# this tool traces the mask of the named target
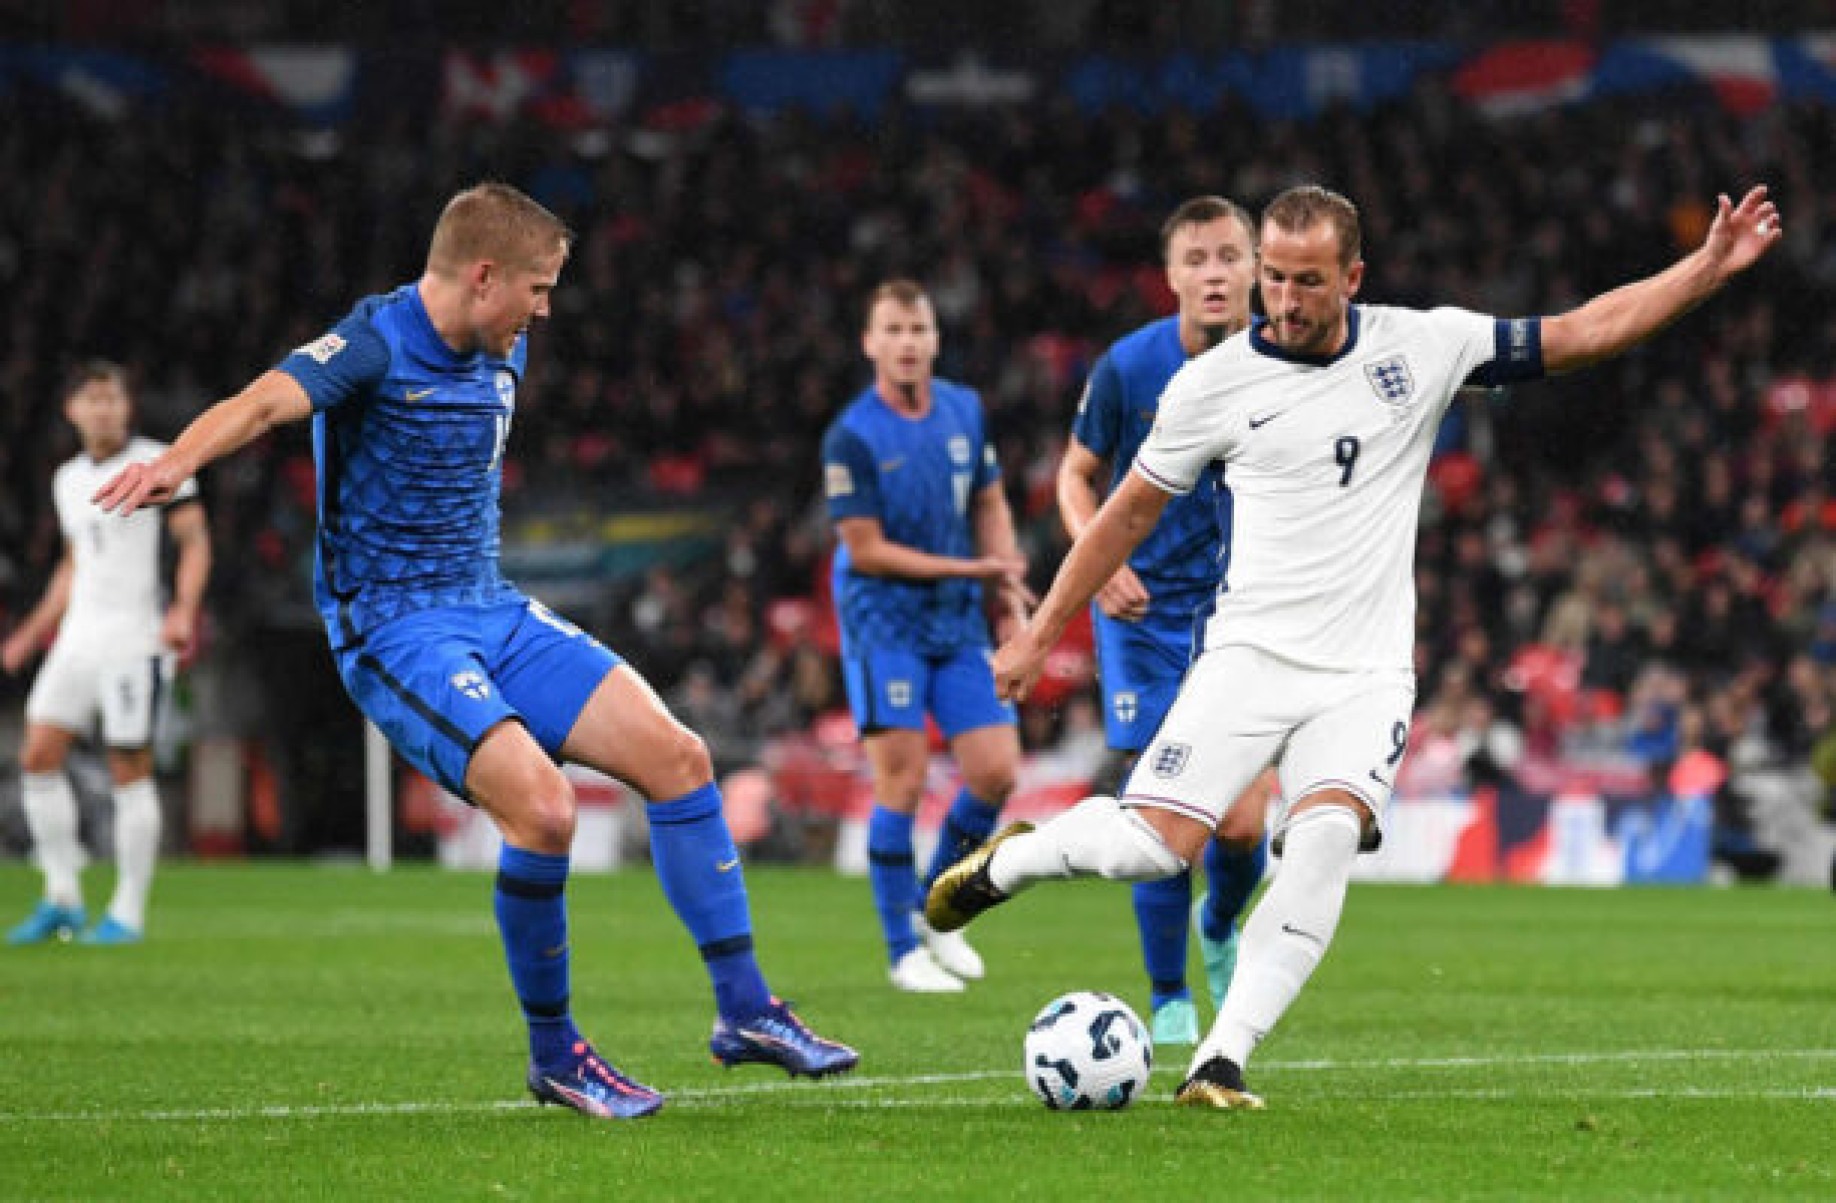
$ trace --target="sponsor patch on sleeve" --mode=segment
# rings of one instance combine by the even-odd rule
[[[343,350],[347,344],[345,339],[334,331],[296,349],[296,353],[305,355],[321,365],[325,364]]]

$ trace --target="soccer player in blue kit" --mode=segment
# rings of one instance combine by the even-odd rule
[[[1088,380],[1057,475],[1057,502],[1067,530],[1074,540],[1093,520],[1103,495],[1123,481],[1157,413],[1160,394],[1184,363],[1249,325],[1256,250],[1254,219],[1240,206],[1219,196],[1201,196],[1182,203],[1160,228],[1160,251],[1178,311],[1123,336],[1097,361]],[[1155,528],[1097,594],[1092,613],[1108,744],[1115,754],[1096,793],[1120,793],[1120,785],[1168,711],[1193,652],[1194,626],[1210,609],[1229,523],[1230,493],[1214,472],[1189,493],[1169,503]],[[1207,889],[1198,909],[1200,943],[1214,1005],[1221,1005],[1235,964],[1238,918],[1265,871],[1262,830],[1274,773],[1260,776],[1204,852]],[[1150,989],[1152,1035],[1156,1044],[1195,1044],[1198,1039],[1197,1019],[1186,978],[1188,918],[1192,911],[1191,873],[1183,870],[1174,876],[1134,884],[1133,902]]]
[[[824,489],[840,543],[831,571],[842,636],[845,686],[873,775],[876,802],[868,826],[869,875],[897,989],[919,993],[952,993],[985,974],[981,958],[959,933],[934,933],[920,913],[912,827],[928,769],[927,711],[938,721],[965,782],[947,814],[924,884],[986,839],[1013,787],[1020,753],[1015,710],[994,696],[983,586],[994,586],[1002,633],[1018,628],[1031,597],[980,400],[973,390],[931,374],[940,344],[934,311],[922,287],[905,279],[881,284],[870,297],[862,345],[875,379],[830,425],[823,443]]]
[[[667,899],[696,940],[718,1002],[709,1050],[724,1065],[758,1061],[811,1077],[843,1072],[857,1064],[856,1051],[817,1036],[769,990],[755,959],[747,893],[703,741],[674,718],[639,674],[602,644],[515,589],[498,569],[501,469],[532,320],[545,318],[572,240],[566,227],[538,203],[508,185],[487,182],[453,196],[435,227],[421,280],[361,301],[337,326],[196,419],[160,457],[124,469],[96,493],[97,504],[121,514],[164,501],[197,470],[283,423],[312,417],[319,515],[315,592],[341,678],[357,704],[412,765],[491,815],[504,837],[493,901],[511,977],[529,1032],[528,1090],[539,1100],[605,1119],[648,1115],[662,1106],[665,1096],[612,1068],[575,1027],[570,1010],[570,959],[564,891],[576,816],[575,797],[557,761],[576,760],[629,783],[649,800],[652,857]]]

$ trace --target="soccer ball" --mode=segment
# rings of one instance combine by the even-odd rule
[[[1140,1020],[1125,1002],[1105,992],[1077,991],[1060,996],[1045,1006],[1031,1023],[1024,1041],[1025,1075],[1030,1088],[1047,1107],[1054,1110],[1121,1109],[1147,1086],[1152,1062],[1152,1041]]]

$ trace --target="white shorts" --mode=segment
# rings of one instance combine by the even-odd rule
[[[113,749],[132,750],[151,746],[156,715],[176,669],[176,657],[169,652],[125,656],[102,643],[60,639],[53,645],[35,679],[26,704],[26,721],[50,725],[81,735],[90,733],[99,717],[104,744]]]
[[[1374,816],[1362,850],[1372,851],[1381,843],[1381,826],[1408,737],[1415,696],[1414,676],[1410,670],[1332,670],[1301,667],[1253,647],[1229,645],[1203,653],[1190,667],[1169,713],[1132,771],[1121,799],[1125,805],[1169,809],[1215,828],[1233,803],[1266,766],[1277,766],[1283,802],[1270,823],[1278,851],[1292,804],[1324,789],[1345,790],[1362,800]]]

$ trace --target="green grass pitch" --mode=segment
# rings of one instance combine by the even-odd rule
[[[704,1050],[712,1008],[702,969],[647,871],[575,879],[570,888],[577,1018],[613,1061],[672,1096],[657,1118],[611,1125],[536,1106],[522,1094],[523,1039],[491,921],[489,878],[412,868],[377,877],[352,868],[169,865],[156,885],[151,941],[137,948],[0,948],[0,1200],[1113,1199],[1836,1198],[1836,899],[1815,891],[1354,887],[1337,941],[1323,967],[1250,1068],[1267,1113],[1204,1113],[1170,1106],[1186,1052],[1168,1050],[1145,1099],[1120,1114],[1051,1114],[1028,1095],[1017,1065],[1024,1026],[1042,1002],[1069,988],[1106,989],[1145,1003],[1125,888],[1102,883],[1042,887],[976,925],[991,979],[954,998],[903,996],[889,988],[865,883],[811,870],[753,869],[749,878],[766,972],[815,1026],[863,1050],[851,1079],[794,1083],[766,1068],[718,1069]],[[18,863],[0,866],[0,916],[11,922],[36,897],[37,877]]]

